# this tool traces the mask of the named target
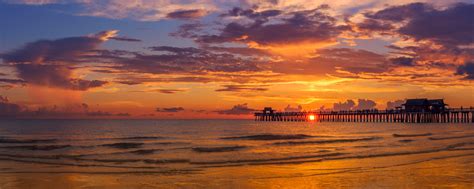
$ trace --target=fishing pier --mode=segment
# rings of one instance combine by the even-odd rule
[[[446,104],[440,99],[435,100],[421,99],[409,99],[406,103],[394,110],[361,110],[327,111],[313,111],[291,112],[278,112],[269,107],[264,108],[263,112],[258,112],[254,113],[255,121],[277,121],[300,122],[306,121],[325,122],[376,122],[399,123],[474,123],[474,108],[446,108]]]

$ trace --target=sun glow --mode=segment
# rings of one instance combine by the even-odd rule
[[[308,119],[311,121],[314,121],[315,119],[315,115],[311,115],[313,114],[309,115]]]

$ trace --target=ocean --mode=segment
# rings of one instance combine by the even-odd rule
[[[298,122],[256,122],[252,120],[1,120],[0,125],[0,188],[62,188],[281,188],[474,188],[474,124],[411,124],[389,123],[340,123]]]

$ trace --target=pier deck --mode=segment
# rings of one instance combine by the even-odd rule
[[[258,112],[254,113],[255,121],[304,121],[327,122],[388,122],[411,123],[474,123],[474,108],[455,108],[453,109],[449,109],[439,112],[407,112],[403,110],[369,110],[347,111],[337,111],[293,112],[280,112],[268,111]]]

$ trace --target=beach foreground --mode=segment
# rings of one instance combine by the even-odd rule
[[[423,124],[367,123],[258,122],[243,120],[191,120],[187,121],[125,120],[6,120],[0,122],[0,188],[186,188],[387,188],[474,188],[474,124]]]

